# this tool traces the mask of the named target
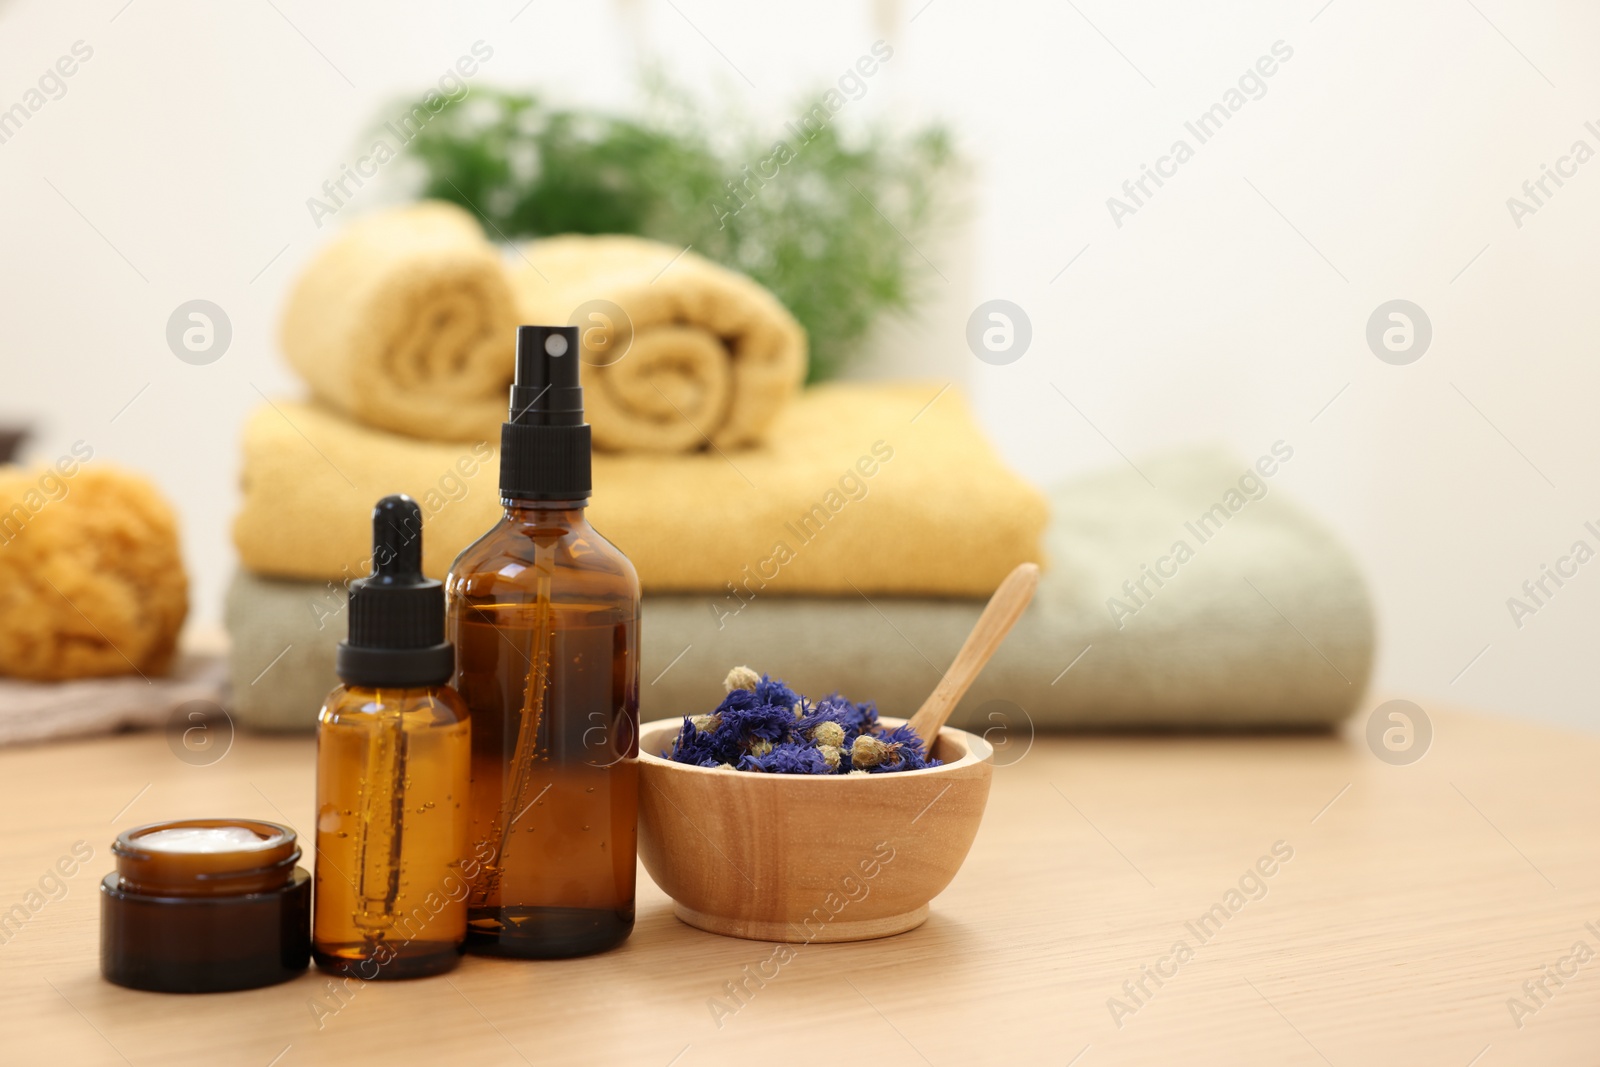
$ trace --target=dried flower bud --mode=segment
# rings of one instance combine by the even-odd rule
[[[771,753],[773,746],[773,742],[763,739],[758,738],[747,746],[747,751],[750,755],[757,756],[764,756]]]
[[[721,717],[715,713],[706,715],[696,716],[691,719],[692,724],[697,732],[702,733],[713,732],[720,726]]]
[[[820,746],[838,747],[843,745],[845,737],[845,731],[839,723],[829,720],[820,723],[812,729],[810,736]]]
[[[737,666],[729,671],[724,680],[725,691],[730,693],[738,689],[754,691],[761,680],[761,675],[747,666]]]
[[[838,770],[842,757],[842,750],[839,746],[823,744],[818,746],[817,750],[822,756],[831,770]]]
[[[851,752],[853,768],[860,769],[874,767],[885,761],[890,754],[891,746],[868,734],[862,734],[855,739]]]

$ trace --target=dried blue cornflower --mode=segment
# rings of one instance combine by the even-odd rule
[[[865,731],[876,731],[880,729],[879,717],[875,702],[870,701],[854,705],[860,724],[860,730]]]
[[[842,740],[833,743],[848,748],[859,734],[876,726],[877,718],[875,706],[869,704],[859,705],[838,694],[834,693],[818,701],[797,724],[803,735],[810,736],[817,726],[824,722],[835,722],[843,731]]]
[[[770,754],[774,746],[790,739],[795,719],[795,708],[802,706],[799,697],[781,682],[757,675],[746,667],[730,672],[725,682],[726,695],[712,714],[686,718],[669,756],[676,761],[703,766],[737,765],[746,755],[765,756]]]
[[[873,703],[854,703],[836,692],[813,704],[780,681],[737,666],[724,679],[725,697],[711,714],[686,718],[671,750],[662,756],[683,763],[708,767],[727,766],[760,773],[805,774],[881,773],[937,767],[941,761],[928,759],[921,739],[906,725],[885,730]]]
[[[881,734],[882,741],[892,748],[894,758],[878,765],[873,771],[880,772],[891,770],[914,770],[940,765],[940,761],[927,759],[923,741],[908,724],[883,730]]]
[[[726,699],[714,715],[721,720],[711,735],[717,745],[724,749],[734,748],[746,750],[759,742],[765,742],[769,745],[787,740],[794,720],[791,711],[783,705],[758,705],[751,707],[729,707]]]
[[[799,736],[836,745],[847,745],[857,730],[853,714],[842,714],[838,708],[826,700],[805,706],[805,712],[794,724],[794,732]],[[831,738],[837,736],[837,740],[824,740],[817,737],[817,730],[824,726],[830,726],[834,729],[824,731],[824,737]]]
[[[746,754],[737,765],[738,770],[783,774],[827,774],[832,770],[823,756],[816,748],[802,742],[786,742],[774,746],[764,754]]]
[[[781,681],[771,679],[767,676],[763,676],[753,692],[763,704],[780,706],[793,713],[802,698]]]
[[[710,730],[706,728],[705,721],[712,716],[704,716],[692,719],[686,715],[683,726],[670,751],[661,755],[678,762],[702,766],[715,766],[723,762]]]

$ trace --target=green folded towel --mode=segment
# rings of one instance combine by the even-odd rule
[[[1282,445],[1253,464],[1211,451],[1184,453],[1068,483],[1053,493],[1045,572],[1034,602],[951,720],[968,728],[1119,729],[1328,728],[1350,714],[1364,694],[1374,658],[1374,623],[1364,580],[1351,557],[1326,528],[1284,499],[1274,479],[1293,451]],[[719,701],[727,668],[743,663],[784,679],[797,690],[875,700],[885,714],[909,715],[933,689],[983,608],[981,600],[756,597],[746,602],[719,594],[647,597],[643,606],[641,714],[647,719],[707,711]],[[346,631],[339,585],[264,579],[240,572],[230,588],[226,619],[233,642],[234,714],[241,724],[270,729],[309,729],[333,678],[333,650]]]

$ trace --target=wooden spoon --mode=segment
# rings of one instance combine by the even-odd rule
[[[1037,564],[1029,562],[1018,565],[998,587],[949,668],[933,692],[909,721],[909,725],[924,742],[930,756],[940,730],[970,686],[976,679],[1030,603],[1038,583],[1040,570]]]

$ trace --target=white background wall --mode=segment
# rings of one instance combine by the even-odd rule
[[[1043,481],[1195,440],[1227,442],[1251,458],[1282,437],[1297,449],[1273,487],[1307,501],[1345,536],[1369,571],[1381,614],[1379,689],[1595,728],[1600,562],[1589,565],[1519,631],[1505,601],[1600,519],[1593,346],[1600,161],[1591,162],[1518,229],[1505,201],[1581,137],[1597,150],[1599,11],[1592,4],[1459,0],[1120,4],[936,1],[753,4],[722,0],[441,4],[276,0],[98,0],[80,3],[0,2],[0,108],[8,107],[80,39],[94,55],[0,152],[0,415],[39,422],[33,457],[54,457],[82,437],[104,457],[150,471],[181,509],[198,623],[215,622],[228,568],[240,420],[266,394],[297,390],[272,343],[286,284],[322,239],[304,202],[363,146],[359,133],[389,101],[425,86],[480,38],[495,48],[481,80],[538,88],[559,101],[626,108],[637,98],[636,58],[647,53],[695,91],[782,125],[800,93],[834,78],[882,36],[896,51],[853,113],[949,119],[977,166],[968,236],[927,250],[947,258],[925,331],[930,372],[964,376],[1001,448],[1022,472]],[[1281,39],[1294,57],[1138,214],[1114,225],[1105,202]],[[959,330],[974,302],[996,296],[1019,303],[1033,320],[1033,348],[1009,367],[987,366],[966,355]],[[186,366],[167,350],[163,329],[174,306],[200,296],[225,307],[235,330],[232,350],[212,366]],[[1368,314],[1393,297],[1420,303],[1435,327],[1431,350],[1410,367],[1382,364],[1363,342]]]

